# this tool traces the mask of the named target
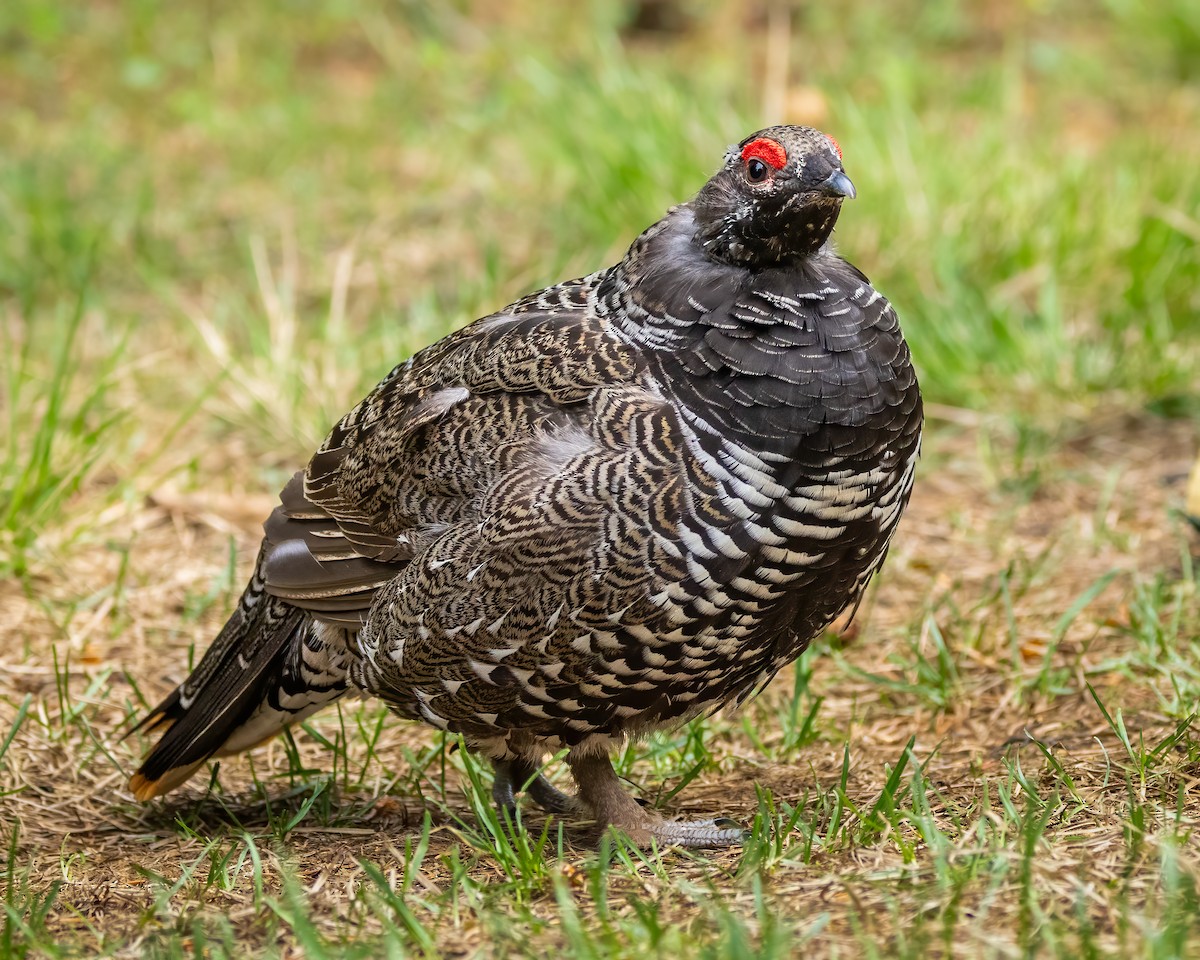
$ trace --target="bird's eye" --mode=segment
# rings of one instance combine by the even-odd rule
[[[747,179],[752,183],[761,183],[766,181],[770,172],[769,166],[764,162],[757,158],[751,158],[747,161],[746,168]]]
[[[782,171],[788,162],[787,153],[783,146],[775,140],[767,137],[758,137],[745,145],[741,152],[741,157],[745,165],[744,172],[747,181],[753,184],[761,184],[767,182],[772,176],[774,171]]]

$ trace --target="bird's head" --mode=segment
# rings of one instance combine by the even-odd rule
[[[723,166],[700,191],[692,204],[697,229],[694,240],[713,258],[735,265],[756,268],[788,265],[818,250],[831,234],[844,198],[853,198],[856,190],[843,169],[841,151],[835,139],[811,127],[780,125],[756,132],[728,151]]]

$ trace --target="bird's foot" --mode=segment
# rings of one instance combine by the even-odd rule
[[[529,782],[526,791],[536,804],[548,813],[561,815],[579,812],[579,804],[576,798],[557,789],[539,772],[533,780]]]
[[[727,818],[692,821],[666,821],[646,809],[625,792],[607,756],[567,758],[580,788],[579,798],[590,807],[598,824],[618,831],[639,847],[649,847],[655,844],[698,849],[741,846],[747,833],[735,822]]]
[[[509,811],[515,820],[516,799],[515,792],[523,790],[545,812],[557,814],[570,814],[579,812],[579,804],[575,798],[559,790],[550,783],[532,762],[524,760],[493,761],[494,771],[493,798],[498,807]]]
[[[657,821],[640,829],[661,845],[676,846],[693,849],[710,849],[741,846],[745,840],[747,833],[741,826],[731,819],[725,817],[695,821]]]

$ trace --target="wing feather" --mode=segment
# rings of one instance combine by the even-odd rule
[[[334,427],[305,470],[291,479],[264,528],[266,592],[309,612],[316,620],[360,628],[380,590],[453,524],[471,521],[496,477],[523,461],[548,432],[569,422],[596,386],[634,374],[637,361],[587,309],[587,291],[598,277],[589,277],[540,292],[461,330],[400,365]]]

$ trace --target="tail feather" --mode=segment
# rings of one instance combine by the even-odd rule
[[[336,646],[327,644],[308,613],[266,593],[264,581],[265,549],[259,556],[255,572],[234,613],[190,676],[130,732],[166,730],[128,783],[138,800],[146,800],[179,786],[209,758],[247,750],[341,695],[346,686],[342,652]]]

